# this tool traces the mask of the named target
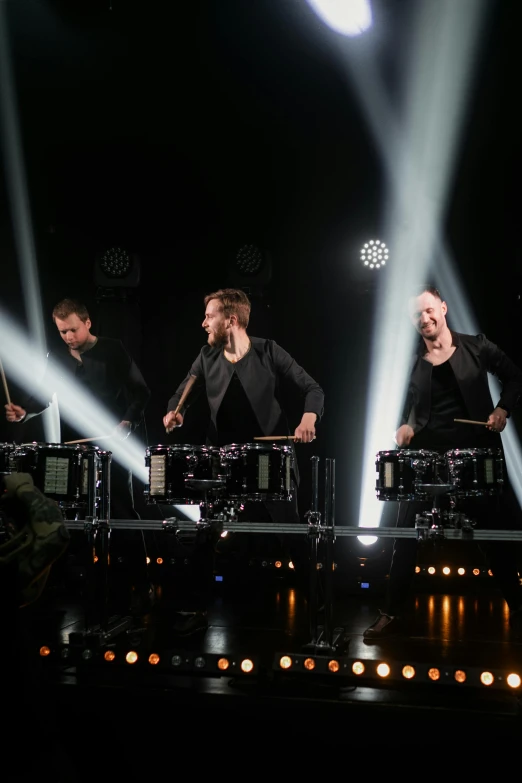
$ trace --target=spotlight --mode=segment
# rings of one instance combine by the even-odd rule
[[[389,256],[389,252],[385,243],[378,240],[371,240],[364,244],[361,250],[361,260],[363,265],[371,269],[379,269],[387,264]]]
[[[253,243],[239,245],[229,263],[229,276],[232,285],[239,287],[249,293],[258,293],[271,281],[271,258],[269,253]]]
[[[140,281],[140,265],[138,256],[123,247],[117,246],[112,246],[98,254],[95,260],[95,284],[101,288],[112,288],[117,287],[134,288],[138,286]]]

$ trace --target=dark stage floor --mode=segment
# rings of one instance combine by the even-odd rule
[[[510,672],[522,674],[522,645],[510,639],[506,606],[487,576],[439,577],[426,575],[430,561],[440,570],[453,554],[425,552],[406,617],[406,634],[379,644],[366,644],[362,633],[376,616],[386,576],[384,552],[362,581],[357,570],[361,559],[339,558],[333,581],[331,603],[324,580],[318,580],[319,596],[317,612],[311,612],[310,573],[303,548],[295,570],[289,569],[285,546],[269,548],[267,536],[255,545],[251,535],[251,549],[242,569],[232,565],[223,552],[216,560],[214,589],[209,609],[209,628],[202,634],[182,640],[172,635],[172,608],[183,586],[183,564],[151,562],[150,573],[156,585],[156,602],[149,610],[131,615],[101,601],[87,626],[85,570],[71,568],[71,554],[56,565],[41,599],[20,611],[20,670],[28,703],[47,714],[47,725],[59,746],[54,760],[45,762],[56,780],[112,779],[116,773],[127,780],[179,771],[184,754],[199,771],[215,772],[227,757],[248,762],[252,770],[264,761],[291,772],[341,757],[376,761],[375,750],[396,747],[433,765],[448,763],[450,748],[484,744],[508,741],[521,737],[520,687],[511,689],[505,681]],[[123,559],[113,552],[109,595],[115,595],[132,572],[117,571]],[[391,671],[387,679],[377,676],[377,664],[387,662]],[[239,665],[247,657],[255,664],[252,673],[241,673]],[[225,657],[230,661],[228,670],[219,672],[216,661]],[[405,664],[416,669],[410,681],[401,674]],[[278,662],[285,654],[293,665],[283,671]],[[492,685],[481,684],[481,672],[491,673]],[[135,664],[124,661],[130,650],[138,654]],[[315,670],[304,669],[305,657],[314,659]],[[48,645],[51,654],[44,658],[39,655],[40,646]],[[366,670],[357,676],[351,669],[355,661]],[[440,679],[430,680],[428,670],[439,670]],[[339,671],[328,671],[330,661],[339,663]],[[464,672],[465,682],[456,682],[456,671]],[[151,653],[159,656],[158,664],[149,663]],[[115,660],[103,659],[108,651]]]

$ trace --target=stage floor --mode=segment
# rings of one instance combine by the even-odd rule
[[[95,622],[86,620],[85,584],[75,585],[64,565],[57,565],[40,600],[20,611],[20,673],[28,701],[47,704],[49,724],[59,745],[53,770],[71,783],[99,777],[94,767],[88,772],[82,759],[105,748],[103,766],[107,775],[120,774],[127,780],[181,770],[183,754],[188,754],[197,771],[214,772],[223,753],[252,754],[250,764],[257,766],[263,758],[289,773],[319,762],[330,745],[345,756],[348,747],[370,763],[378,763],[374,751],[408,746],[409,757],[430,746],[430,766],[447,763],[452,743],[506,742],[521,736],[521,687],[512,689],[505,683],[508,673],[522,674],[522,644],[510,639],[506,604],[490,582],[461,583],[417,581],[405,617],[405,634],[376,644],[365,643],[363,632],[377,615],[386,573],[376,571],[367,589],[353,574],[336,571],[331,599],[321,578],[316,612],[311,612],[310,571],[303,560],[296,569],[276,569],[274,558],[251,557],[243,571],[218,562],[208,615],[209,627],[204,633],[181,640],[172,633],[173,609],[183,578],[178,569],[151,568],[156,594],[153,607],[133,615],[101,602]],[[239,670],[240,661],[251,658],[255,669],[247,675]],[[375,668],[384,662],[392,670],[388,678],[379,677]],[[402,673],[405,664],[415,668],[415,676],[408,681]],[[480,682],[481,672],[491,672],[493,683],[488,686]],[[216,661],[226,656],[230,669],[219,672]],[[275,754],[277,746],[290,748],[278,762]],[[285,655],[293,665],[284,671],[278,662]],[[353,663],[365,666],[364,675],[353,674]],[[304,669],[306,657],[314,659],[315,670]],[[430,680],[428,670],[439,670],[440,680]],[[130,651],[137,655],[136,664],[124,661]],[[330,661],[338,661],[339,671],[328,671]],[[456,682],[455,672],[464,672],[466,682]],[[39,656],[41,646],[49,647],[50,656]],[[159,657],[158,664],[149,663],[151,654]],[[116,579],[121,590],[123,576]]]

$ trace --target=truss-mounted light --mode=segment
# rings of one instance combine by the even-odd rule
[[[370,269],[379,269],[387,265],[389,257],[389,251],[385,243],[379,240],[371,240],[366,242],[361,249],[361,261],[364,266]]]
[[[95,263],[95,284],[101,288],[110,288],[117,287],[134,288],[138,286],[140,281],[140,264],[138,256],[123,246],[111,246],[99,253],[96,258]]]
[[[238,246],[230,258],[228,271],[231,284],[247,291],[254,292],[260,291],[270,282],[272,270],[271,259],[269,252],[258,245],[254,243],[245,243]]]

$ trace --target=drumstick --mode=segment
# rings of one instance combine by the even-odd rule
[[[470,424],[474,424],[478,425],[487,426],[488,422],[470,420],[464,419],[454,418],[454,422],[466,423]]]
[[[101,436],[89,438],[86,438],[77,440],[73,440],[65,442],[64,441],[64,445],[68,445],[80,443],[84,443],[92,441],[96,441],[113,437],[113,435],[105,435]]]
[[[264,436],[254,437],[255,442],[256,441],[261,440],[288,440],[295,439],[296,435],[283,435],[279,436]]]
[[[191,375],[184,389],[178,404],[175,410],[174,409],[174,414],[177,415],[184,403],[189,393],[197,378],[197,376]],[[166,432],[168,433],[172,431],[173,427],[168,427],[170,428],[166,428]]]
[[[2,363],[0,358],[0,372],[2,377],[2,381],[6,398],[9,405],[11,404],[11,401],[8,388],[5,374]]]

